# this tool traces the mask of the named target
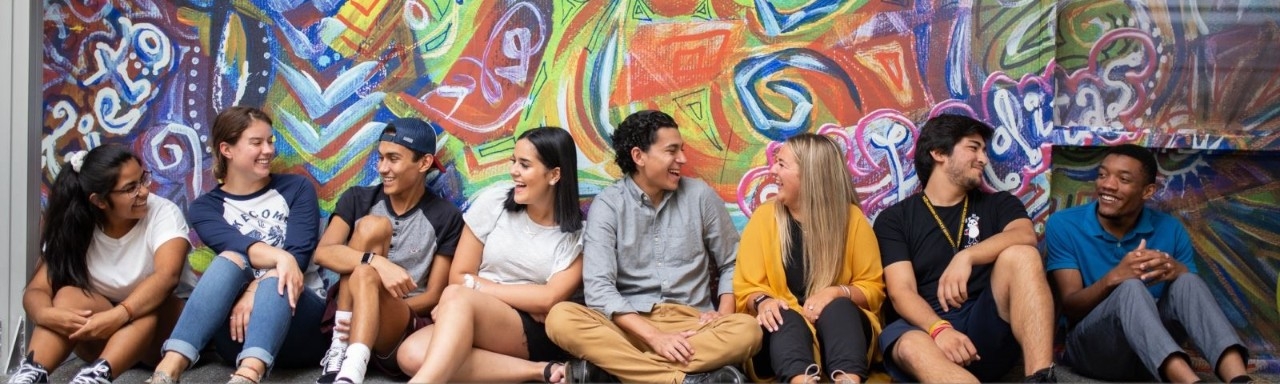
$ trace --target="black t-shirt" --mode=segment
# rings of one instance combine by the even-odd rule
[[[938,280],[954,256],[955,252],[933,215],[924,202],[922,193],[917,193],[883,211],[876,219],[874,228],[880,248],[883,266],[887,267],[894,263],[904,261],[911,262],[914,270],[918,293],[929,303],[936,313],[941,313],[941,307],[936,296]],[[964,232],[960,239],[960,249],[964,249],[1003,231],[1006,226],[1015,220],[1029,217],[1022,202],[1008,192],[988,194],[977,191],[969,191],[968,215],[964,220]],[[962,221],[961,216],[964,201],[953,206],[945,207],[935,205],[934,209],[954,240]],[[968,295],[972,300],[989,287],[991,264],[973,267],[968,284]],[[888,321],[897,320],[898,314],[888,307],[884,312]]]
[[[800,304],[804,303],[807,297],[807,286],[805,277],[806,271],[806,262],[804,256],[804,243],[803,232],[798,222],[793,219],[789,219],[790,243],[790,248],[787,255],[787,263],[785,266],[785,276],[788,288]]]

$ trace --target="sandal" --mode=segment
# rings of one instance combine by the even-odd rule
[[[553,367],[557,366],[561,366],[563,369],[567,369],[567,364],[563,362],[553,362],[555,361],[547,363],[543,370],[543,383],[552,383],[551,378],[554,371]],[[565,376],[562,373],[562,382]]]
[[[157,371],[152,374],[150,378],[145,381],[146,383],[153,384],[176,384],[180,382],[176,379],[175,379],[166,373]]]
[[[230,378],[226,384],[258,384],[262,378],[262,374],[256,371],[257,370],[247,366],[240,366],[235,372],[231,374]],[[256,378],[244,375],[239,372],[243,369],[253,372]]]

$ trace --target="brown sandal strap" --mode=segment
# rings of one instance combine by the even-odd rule
[[[243,378],[251,382],[256,384],[261,382],[262,377],[262,373],[256,369],[250,366],[241,366],[237,367],[236,371],[232,373],[232,376],[238,376]],[[252,372],[256,377],[252,377],[241,374],[240,373],[241,368]]]

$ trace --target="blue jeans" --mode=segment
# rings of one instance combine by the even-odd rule
[[[286,356],[279,357],[288,366],[317,364],[324,352],[328,341],[319,329],[325,305],[324,301],[314,293],[306,290],[299,295],[296,312],[292,314],[287,297],[277,293],[278,277],[265,278],[254,294],[254,300],[244,344],[230,339],[229,316],[234,304],[254,278],[252,269],[240,266],[224,257],[217,256],[197,283],[170,337],[163,345],[163,352],[172,351],[181,354],[193,364],[198,360],[201,350],[212,340],[222,358],[239,364],[241,360],[251,357],[261,360],[270,368],[276,361],[276,355],[285,341],[289,340],[291,345]]]

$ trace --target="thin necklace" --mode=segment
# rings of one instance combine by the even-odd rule
[[[537,232],[533,230],[531,224],[533,220],[526,211],[523,216],[525,217],[524,227],[521,230],[529,236],[534,236]]]
[[[963,233],[965,216],[967,216],[968,196],[966,195],[964,199],[962,211],[960,218],[960,224],[955,239],[950,235],[948,227],[943,222],[935,210],[927,195],[922,194],[923,200],[928,209],[946,237],[954,252],[958,252],[960,244],[959,240],[962,238]]]

